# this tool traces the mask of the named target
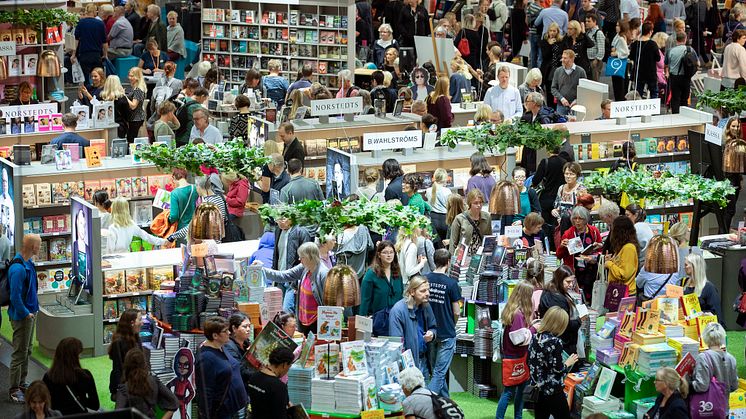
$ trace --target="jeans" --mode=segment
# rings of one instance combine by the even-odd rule
[[[563,116],[567,116],[571,110],[571,108],[563,105],[559,103],[557,105],[557,113]]]
[[[291,288],[288,288],[284,296],[282,308],[285,313],[295,313],[295,290]]]
[[[442,340],[434,341],[429,355],[431,359],[432,373],[432,377],[428,386],[428,389],[442,396],[449,397],[449,393],[446,378],[455,351],[456,337],[448,338]]]
[[[36,318],[35,315],[32,319],[26,318],[17,321],[11,320],[12,330],[13,328],[12,343],[13,351],[11,356],[10,369],[10,381],[9,386],[11,390],[18,387],[26,381],[28,370],[28,364],[32,349],[32,343]]]
[[[637,84],[637,91],[640,95],[640,96],[644,98],[644,89],[646,85],[650,94],[650,99],[658,98],[658,90],[657,79],[653,78],[654,79],[646,80],[638,79]]]
[[[531,68],[539,68],[541,64],[541,55],[539,51],[538,43],[539,39],[539,35],[535,33],[529,34],[530,52],[530,60]]]
[[[511,400],[514,399],[514,419],[522,419],[523,401],[523,396],[524,390],[528,383],[527,381],[516,386],[506,386],[499,400],[496,412],[496,419],[504,419],[506,411]]]

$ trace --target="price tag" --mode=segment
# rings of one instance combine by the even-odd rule
[[[377,410],[373,410],[363,411],[361,413],[361,419],[383,419],[385,418],[384,411],[383,409],[375,409]]]
[[[505,234],[507,237],[516,238],[520,238],[522,235],[522,227],[520,226],[506,226],[505,229]]]
[[[356,329],[360,331],[372,333],[373,322],[372,318],[369,318],[364,316],[356,315],[355,318],[355,325]]]

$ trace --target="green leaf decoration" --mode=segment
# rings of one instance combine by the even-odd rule
[[[75,25],[79,21],[79,16],[62,9],[29,9],[17,8],[13,10],[0,11],[0,22],[10,23],[15,26],[20,26],[38,28],[43,28],[57,26],[64,22],[71,26]],[[44,39],[43,35],[38,39]]]
[[[162,144],[154,144],[137,151],[137,155],[144,160],[152,163],[161,170],[169,171],[175,168],[182,168],[195,175],[203,175],[199,167],[204,166],[217,169],[220,173],[235,172],[244,176],[250,180],[255,181],[261,179],[261,168],[270,161],[270,157],[265,157],[262,147],[248,147],[240,138],[227,142],[215,145],[199,144],[189,144],[179,147]]]
[[[502,124],[494,126],[488,123],[469,128],[447,131],[441,138],[441,144],[454,148],[460,142],[468,142],[475,146],[479,152],[484,154],[488,152],[494,155],[501,154],[509,147],[524,146],[536,149],[543,149],[552,150],[558,147],[563,143],[564,139],[569,137],[569,132],[566,130],[546,128],[538,124],[525,123],[520,121],[515,124]]]
[[[718,181],[693,174],[682,174],[674,175],[667,172],[656,172],[652,173],[644,170],[633,171],[623,170],[619,170],[605,175],[600,172],[594,172],[584,178],[583,183],[589,190],[599,190],[602,194],[615,195],[625,192],[634,200],[643,199],[664,203],[676,199],[693,199],[705,202],[714,203],[724,208],[728,203],[728,196],[735,193],[735,189],[729,181]]]
[[[706,90],[699,94],[696,107],[700,109],[708,107],[721,112],[723,117],[734,115],[739,115],[746,110],[746,86],[742,86],[737,89],[727,89],[723,91],[714,91]]]
[[[263,220],[286,218],[292,220],[295,225],[309,225],[318,226],[321,235],[330,234],[336,235],[342,232],[346,226],[355,225],[366,225],[371,231],[381,234],[385,233],[387,227],[402,228],[408,235],[416,228],[430,228],[430,220],[412,207],[400,205],[392,205],[376,202],[372,202],[363,198],[356,201],[327,201],[307,200],[292,205],[286,204],[273,205],[265,204],[259,207],[259,213]]]

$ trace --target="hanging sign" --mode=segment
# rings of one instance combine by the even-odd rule
[[[423,139],[423,135],[421,131],[417,130],[411,130],[409,131],[403,131],[376,133],[365,133],[363,137],[362,151],[384,150],[414,148],[422,147]]]
[[[610,117],[612,118],[657,115],[661,113],[660,106],[660,99],[648,99],[644,100],[627,101],[617,102],[611,102],[611,110]]]
[[[351,97],[349,98],[330,99],[320,100],[313,100],[310,102],[311,106],[311,116],[323,116],[345,114],[363,113],[363,102],[362,97]]]
[[[712,143],[719,146],[722,145],[723,129],[711,124],[705,124],[705,141]]]

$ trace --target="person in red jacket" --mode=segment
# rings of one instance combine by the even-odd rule
[[[587,301],[590,301],[593,285],[597,272],[597,260],[602,248],[602,240],[599,230],[594,226],[589,224],[590,220],[590,212],[583,206],[575,206],[571,213],[572,226],[563,234],[561,243],[556,252],[557,259],[563,259],[563,264],[574,271],[578,284],[583,290]]]
[[[239,218],[243,217],[245,205],[247,201],[250,188],[248,180],[236,173],[231,172],[223,174],[220,177],[226,191],[227,191],[225,197],[228,209],[229,216],[229,220],[234,221]]]

